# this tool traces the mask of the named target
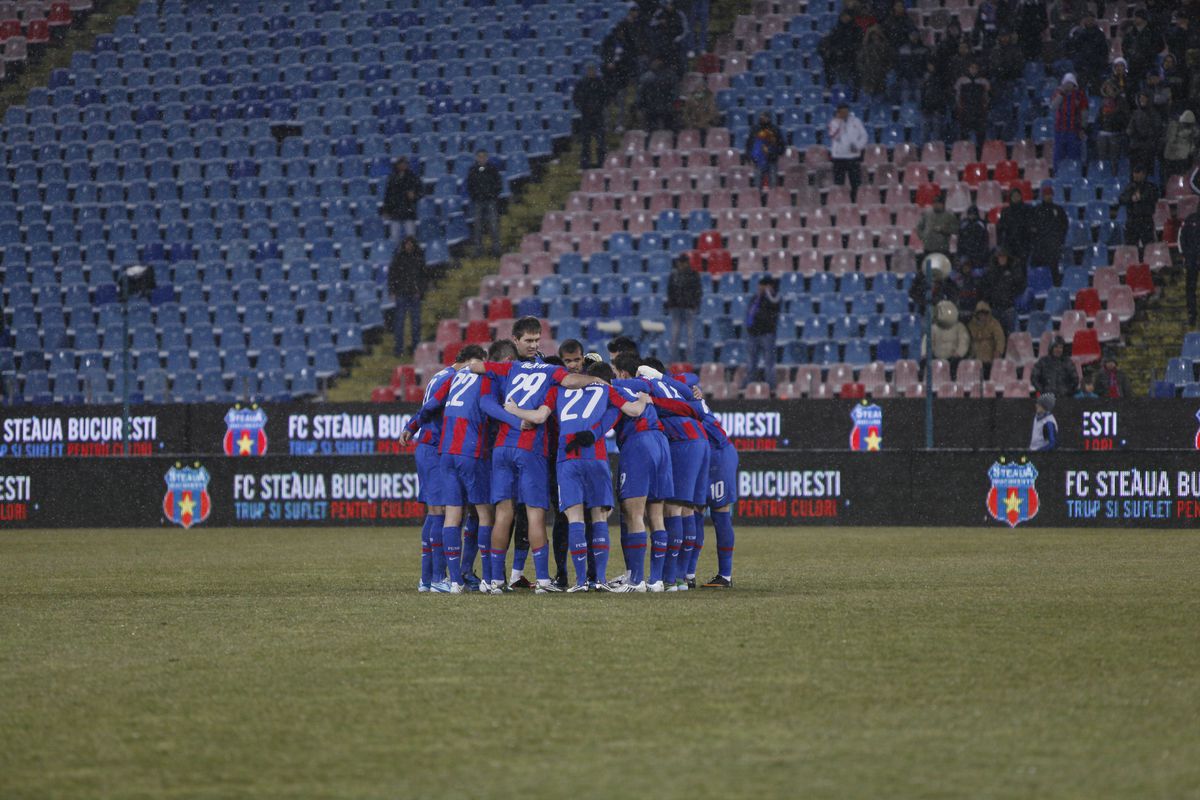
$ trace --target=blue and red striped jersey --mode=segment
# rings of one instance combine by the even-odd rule
[[[703,427],[700,421],[702,413],[698,403],[692,396],[690,388],[684,384],[668,376],[652,380],[639,378],[630,380],[641,382],[643,388],[653,399],[655,407],[668,439],[674,441],[703,440],[707,438]]]
[[[547,393],[567,376],[568,372],[563,368],[539,362],[513,362],[485,362],[486,372],[495,378],[499,391],[499,402],[501,406],[511,401],[523,410],[534,411],[547,402]],[[548,455],[545,427],[540,425],[530,430],[524,430],[501,420],[497,427],[495,447],[512,447]]]
[[[444,367],[435,374],[428,383],[424,395],[421,408],[409,421],[406,426],[409,433],[415,435],[417,443],[431,445],[435,447],[439,445],[442,420],[442,402],[455,371],[450,367]],[[431,399],[436,400],[431,404]]]
[[[558,424],[558,460],[563,461],[575,459],[602,460],[607,459],[607,448],[605,444],[605,436],[615,419],[609,417],[606,428],[605,415],[612,409],[619,411],[629,400],[614,388],[606,384],[594,384],[578,389],[557,389],[554,394],[554,411]],[[568,448],[579,434],[590,430],[595,440],[594,444],[568,452]]]
[[[711,445],[715,447],[723,447],[731,444],[725,431],[716,417],[703,399],[697,401],[702,412],[701,421]],[[694,386],[700,381],[695,373],[684,373],[673,376],[677,381],[689,387]]]
[[[446,393],[443,408],[443,420],[439,448],[441,454],[462,455],[481,459],[489,454],[488,439],[489,418],[483,408],[483,399],[493,394],[493,379],[486,375],[479,375],[465,368],[455,373]]]
[[[623,447],[627,439],[634,434],[650,431],[664,431],[664,427],[654,406],[648,405],[642,415],[636,418],[631,418],[623,414],[618,417],[614,430],[618,447]],[[644,391],[649,393],[644,380],[636,379],[618,379],[613,382],[613,386],[625,396],[627,400],[632,401],[637,400],[636,393]]]

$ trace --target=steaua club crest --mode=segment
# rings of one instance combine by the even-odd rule
[[[1195,438],[1195,448],[1200,451],[1200,429],[1198,429]],[[1196,414],[1197,420],[1200,421],[1200,410],[1198,410]]]
[[[882,409],[877,405],[868,403],[865,399],[851,410],[850,415],[854,423],[849,440],[851,451],[870,452],[880,451],[882,447],[883,421]]]
[[[211,477],[206,469],[197,462],[190,468],[178,463],[167,472],[165,478],[167,491],[163,499],[163,512],[168,520],[187,529],[206,520],[210,516],[211,506],[211,499],[207,489]]]
[[[224,418],[227,429],[223,441],[223,450],[227,456],[261,456],[266,454],[268,442],[265,426],[268,418],[264,410],[255,404],[245,408],[238,404],[228,410]]]
[[[1013,527],[1033,519],[1038,513],[1040,501],[1036,488],[1037,470],[1024,456],[1016,462],[1009,462],[1002,457],[987,471],[992,484],[987,496],[987,509],[992,518]]]

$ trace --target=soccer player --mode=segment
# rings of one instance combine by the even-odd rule
[[[641,416],[635,419],[623,417],[617,421],[615,432],[620,452],[618,487],[622,506],[622,547],[630,577],[620,587],[620,592],[647,592],[647,585],[644,574],[647,518],[652,532],[653,548],[665,555],[668,539],[664,518],[664,501],[674,495],[669,445],[655,405],[648,406]],[[630,393],[647,390],[647,382],[635,376],[641,363],[635,354],[623,351],[613,358],[613,368],[617,379],[613,383],[614,388]]]
[[[587,524],[584,511],[585,503],[591,508],[590,520],[596,566],[595,587],[602,591],[613,591],[604,579],[608,556],[608,516],[613,504],[611,471],[608,464],[605,435],[615,422],[619,412],[631,417],[641,416],[650,398],[643,393],[633,401],[610,385],[597,384],[578,389],[555,390],[553,411],[559,427],[557,461],[559,508],[567,515],[569,530],[569,547],[577,581],[567,592],[585,592],[589,590],[587,575]],[[521,410],[515,402],[508,402],[505,409],[536,424],[544,422],[552,411],[547,403],[534,411]],[[603,379],[612,377],[611,368],[602,364],[589,366],[589,373]]]
[[[503,582],[504,563],[514,516],[514,504],[518,502],[525,506],[528,522],[528,536],[534,559],[538,593],[561,590],[550,582],[545,516],[549,503],[548,449],[544,426],[524,420],[514,428],[504,419],[511,416],[507,411],[497,418],[499,424],[492,456],[491,500],[496,510],[490,548],[492,586],[498,589]],[[472,363],[471,370],[494,379],[505,404],[512,402],[522,410],[535,411],[544,405],[548,393],[559,385],[569,388],[579,388],[597,382],[596,378],[570,374],[564,368],[533,361],[512,361],[518,351],[511,341],[503,340],[492,346],[487,363]]]
[[[560,345],[558,352],[558,356],[562,361],[565,368],[572,373],[582,373],[584,366],[584,351],[582,343],[575,339],[568,339]]]
[[[509,584],[512,588],[531,588],[531,583],[522,575],[530,551],[529,532],[527,513],[523,504],[518,504],[514,510],[513,535],[514,555]],[[540,348],[543,331],[541,321],[535,316],[525,316],[515,320],[512,332],[512,338],[517,350],[517,358],[523,362],[543,362]]]
[[[426,506],[426,516],[422,530],[421,577],[418,592],[437,591],[449,591],[449,582],[445,580],[446,564],[443,552],[442,531],[444,519],[444,504],[440,495],[440,455],[438,451],[442,420],[441,408],[430,402],[433,397],[444,398],[454,374],[472,358],[482,358],[485,352],[477,344],[462,348],[455,363],[438,371],[427,384],[421,411],[411,417],[399,440],[406,445],[415,435],[417,440],[415,454],[419,483],[419,498]],[[426,407],[430,409],[429,413],[422,413]]]

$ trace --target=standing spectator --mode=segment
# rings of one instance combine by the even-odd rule
[[[756,127],[748,139],[746,146],[746,156],[755,166],[759,174],[759,189],[764,192],[778,180],[778,162],[785,149],[785,141],[782,133],[773,121],[770,112],[764,111],[759,114]]]
[[[960,46],[964,41],[960,22],[956,17],[952,17],[935,49],[934,58],[940,78],[951,86],[960,73],[954,67],[954,62],[959,56]]]
[[[1114,165],[1122,158],[1124,149],[1124,135],[1129,122],[1129,105],[1126,97],[1112,79],[1104,81],[1101,87],[1101,100],[1098,119],[1097,148],[1097,157]]]
[[[973,205],[967,209],[965,218],[961,221],[957,234],[957,253],[961,260],[969,262],[971,266],[985,266],[989,256],[989,236],[986,222],[980,217],[978,208]]]
[[[971,341],[971,355],[982,363],[984,380],[990,379],[992,363],[996,360],[1004,357],[1006,349],[1006,340],[1003,328],[992,315],[990,305],[985,301],[980,300],[976,304],[973,314],[967,326]]]
[[[1179,237],[1179,250],[1183,257],[1186,274],[1185,290],[1189,327],[1195,327],[1197,322],[1197,285],[1200,274],[1200,209],[1187,217],[1182,226]]]
[[[674,264],[675,268],[668,278],[666,308],[669,313],[671,321],[670,349],[671,358],[683,361],[696,358],[696,316],[701,303],[702,287],[700,276],[692,269],[689,256],[683,253],[676,258]]]
[[[688,23],[688,27],[692,34],[692,41],[691,48],[694,53],[704,53],[708,51],[708,38],[709,0],[692,0]]]
[[[1145,245],[1156,242],[1156,235],[1153,217],[1160,194],[1157,186],[1147,179],[1147,172],[1144,166],[1136,165],[1132,167],[1131,181],[1120,194],[1120,203],[1126,207],[1125,244],[1138,246],[1139,258],[1143,257]]]
[[[999,8],[995,0],[982,0],[977,7],[976,20],[973,30],[976,46],[983,51],[991,50],[997,41],[1000,34],[998,23]]]
[[[911,41],[911,34],[920,32],[911,18],[903,1],[897,0],[892,6],[891,14],[886,17],[882,23],[883,32],[891,49],[895,52]]]
[[[1052,392],[1040,393],[1036,401],[1036,412],[1031,435],[1030,450],[1036,452],[1044,452],[1054,450],[1057,444],[1057,432],[1058,428],[1056,420],[1052,413],[1056,403],[1056,395]]]
[[[1166,97],[1167,108],[1169,118],[1177,117],[1187,106],[1189,77],[1182,66],[1182,62],[1177,60],[1173,54],[1168,53],[1163,59],[1159,72],[1158,92]]]
[[[1056,171],[1061,161],[1067,159],[1082,162],[1082,147],[1085,140],[1088,103],[1087,94],[1079,89],[1075,75],[1068,72],[1051,97],[1050,106],[1055,116],[1053,161]]]
[[[959,287],[956,276],[949,274],[949,270],[943,270],[936,267],[929,270],[933,279],[931,288],[926,278],[927,272],[924,261],[916,273],[909,291],[909,298],[916,312],[923,316],[930,302],[936,307],[940,302],[945,301],[958,305],[960,297]]]
[[[474,244],[476,257],[483,256],[483,240],[485,228],[490,233],[492,246],[491,254],[497,258],[500,254],[499,215],[499,200],[503,187],[502,177],[497,167],[490,162],[486,151],[481,150],[476,153],[476,162],[469,172],[467,178],[467,192],[474,210]]]
[[[780,299],[777,279],[765,276],[759,280],[757,293],[750,302],[745,322],[749,343],[748,369],[740,387],[744,389],[751,380],[759,379],[766,380],[773,395],[776,387],[775,367],[778,317],[780,309]]]
[[[1188,14],[1177,9],[1172,16],[1172,26],[1167,32],[1165,37],[1168,50],[1179,63],[1185,63],[1187,50],[1196,48],[1200,41],[1190,29],[1190,20]]]
[[[1095,15],[1089,7],[1084,12],[1080,25],[1071,31],[1066,47],[1068,57],[1071,59],[1076,75],[1080,78],[1082,87],[1089,93],[1095,94],[1105,77],[1108,68],[1109,46],[1107,38],[1097,25]]]
[[[423,191],[421,180],[409,169],[409,160],[405,157],[400,157],[395,161],[392,172],[388,179],[380,214],[388,224],[391,238],[398,245],[402,238],[415,236],[417,228],[417,203]]]
[[[1163,124],[1152,104],[1150,94],[1144,90],[1137,94],[1137,108],[1133,111],[1127,130],[1131,168],[1141,167],[1144,172],[1149,173],[1154,171],[1157,156],[1162,150]]]
[[[598,167],[603,164],[606,152],[605,108],[608,96],[604,81],[600,78],[594,65],[588,64],[584,76],[576,85],[572,94],[573,104],[581,113],[580,128],[581,144],[580,155],[580,169],[585,170],[593,166]],[[594,142],[595,162],[591,161]]]
[[[976,153],[978,157],[986,137],[991,87],[987,79],[981,76],[978,62],[972,61],[968,65],[966,73],[958,79],[955,85],[956,109],[960,137],[966,138],[967,134],[974,134],[976,143]]]
[[[703,130],[719,124],[722,117],[716,105],[715,96],[706,84],[702,84],[688,97],[683,107],[683,127],[692,129]]]
[[[951,377],[956,376],[958,363],[969,354],[971,343],[970,335],[966,327],[959,319],[958,309],[951,300],[943,300],[936,305],[934,323],[932,327],[932,357],[949,362]],[[923,348],[927,353],[929,348]]]
[[[1136,108],[1138,83],[1130,77],[1128,70],[1128,64],[1125,58],[1118,57],[1112,61],[1112,69],[1109,79],[1114,83],[1120,94],[1125,98],[1130,109]]]
[[[675,80],[661,59],[655,59],[645,73],[639,78],[636,103],[646,129],[650,131],[661,130],[672,130],[674,126],[672,108],[675,98]]]
[[[923,245],[925,254],[938,253],[950,255],[950,238],[957,234],[959,229],[959,221],[956,215],[945,209],[945,193],[938,195],[929,209],[922,213],[915,230]]]
[[[926,71],[920,86],[920,104],[923,125],[922,139],[926,141],[945,141],[947,137],[947,112],[949,105],[949,91],[946,83],[938,72],[936,63],[930,59],[926,66]]]
[[[1149,24],[1146,9],[1140,8],[1134,13],[1133,26],[1122,41],[1122,53],[1127,60],[1130,74],[1135,82],[1140,81],[1149,73],[1163,47],[1162,37]]]
[[[1018,35],[1020,44],[1027,61],[1040,61],[1042,52],[1042,41],[1043,35],[1049,24],[1046,0],[1020,0],[1015,13],[1015,29]]]
[[[1097,377],[1097,389],[1101,398],[1116,399],[1122,399],[1131,396],[1131,388],[1127,377],[1124,372],[1119,369],[1117,358],[1113,353],[1109,352],[1103,359],[1103,367]]]
[[[956,261],[951,279],[957,286],[958,297],[956,303],[962,315],[969,314],[976,306],[980,298],[979,284],[974,268],[974,264],[969,257],[963,256],[960,251],[960,256]]]
[[[675,0],[662,0],[657,10],[651,17],[652,40],[654,44],[654,51],[662,57],[669,70],[676,76],[682,76],[686,64],[689,35],[686,13],[678,8]]]
[[[414,237],[408,236],[394,253],[388,268],[388,291],[395,303],[393,323],[394,341],[394,355],[398,358],[415,351],[421,332],[421,305],[427,284],[425,257]],[[407,317],[410,325],[411,341],[406,351],[405,344],[405,321]]]
[[[1184,175],[1189,169],[1200,145],[1200,132],[1197,127],[1194,113],[1190,109],[1181,113],[1177,120],[1173,120],[1167,125],[1164,150],[1164,172],[1165,176]]]
[[[1030,379],[1033,386],[1039,394],[1051,394],[1067,397],[1073,396],[1078,388],[1078,374],[1072,359],[1065,354],[1065,341],[1057,336],[1053,341],[1049,353],[1042,356],[1034,365]]]
[[[829,121],[827,131],[833,168],[834,181],[838,185],[844,185],[848,176],[850,185],[852,202],[856,202],[858,189],[861,183],[861,164],[864,150],[868,143],[868,137],[864,126],[859,118],[851,112],[847,104],[841,102],[836,109],[834,117]]]
[[[991,85],[991,121],[998,138],[1006,140],[1017,138],[1015,131],[1016,122],[1012,113],[1012,104],[1017,88],[1022,87],[1025,59],[1013,33],[1006,31],[1001,31],[997,38],[995,46],[991,50],[988,65],[988,72]]]
[[[930,56],[930,49],[923,43],[919,31],[914,30],[910,32],[908,41],[902,43],[897,50],[896,65],[897,88],[901,101],[905,102],[917,96],[924,73],[926,64]]]
[[[627,97],[629,87],[633,85],[638,74],[638,55],[627,18],[616,25],[601,43],[600,55],[607,96],[613,100],[613,125],[618,132],[622,132],[625,126],[628,102]],[[630,15],[636,20],[637,8],[630,10]]]
[[[833,30],[818,43],[818,52],[825,67],[825,79],[827,87],[835,84],[848,85],[857,85],[857,58],[862,42],[862,30],[855,24],[853,16],[848,10],[843,9]]]
[[[997,244],[1006,250],[1016,268],[1023,277],[1029,260],[1034,228],[1032,210],[1030,206],[1026,205],[1020,188],[1013,188],[1010,192],[1010,204],[1001,211],[996,228]]]
[[[1025,289],[1024,272],[1015,267],[1007,251],[999,247],[993,256],[992,261],[980,282],[979,291],[980,297],[988,302],[994,316],[1002,325],[1007,332],[1014,331],[1016,318],[1015,305],[1016,299]]]
[[[1069,217],[1062,207],[1053,201],[1053,182],[1046,180],[1041,183],[1041,202],[1032,208],[1033,230],[1033,239],[1030,260],[1032,266],[1045,266],[1050,268],[1056,285],[1061,284],[1060,264],[1062,256],[1062,252],[1069,226]]]
[[[858,58],[859,85],[862,91],[875,98],[880,98],[885,94],[887,74],[891,68],[894,54],[881,25],[873,25],[865,31]]]

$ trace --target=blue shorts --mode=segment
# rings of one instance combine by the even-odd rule
[[[700,506],[707,503],[709,467],[709,448],[707,440],[703,439],[672,441],[670,446],[673,486],[673,495],[670,499],[679,503]]]
[[[496,503],[506,500],[543,509],[549,508],[549,484],[548,463],[546,457],[540,454],[514,447],[501,447],[494,450],[492,455],[491,502]]]
[[[645,497],[650,501],[659,501],[672,498],[673,486],[669,446],[666,438],[660,431],[647,431],[633,434],[626,442],[620,453],[619,495],[622,500],[632,498]]]
[[[738,452],[733,444],[716,447],[710,447],[709,484],[708,506],[713,509],[736,503],[739,460]]]
[[[460,455],[442,454],[440,463],[441,469],[440,491],[434,494],[442,501],[440,505],[453,506],[482,505],[490,503],[490,479],[491,467],[489,459],[479,459]]]
[[[612,476],[607,460],[574,459],[557,462],[559,511],[563,511],[575,505],[583,505],[588,508],[609,508],[613,507]]]
[[[441,457],[436,446],[429,444],[418,444],[415,449],[416,466],[419,480],[418,497],[419,501],[428,505],[444,505],[440,498],[441,493],[441,470],[440,461]]]

